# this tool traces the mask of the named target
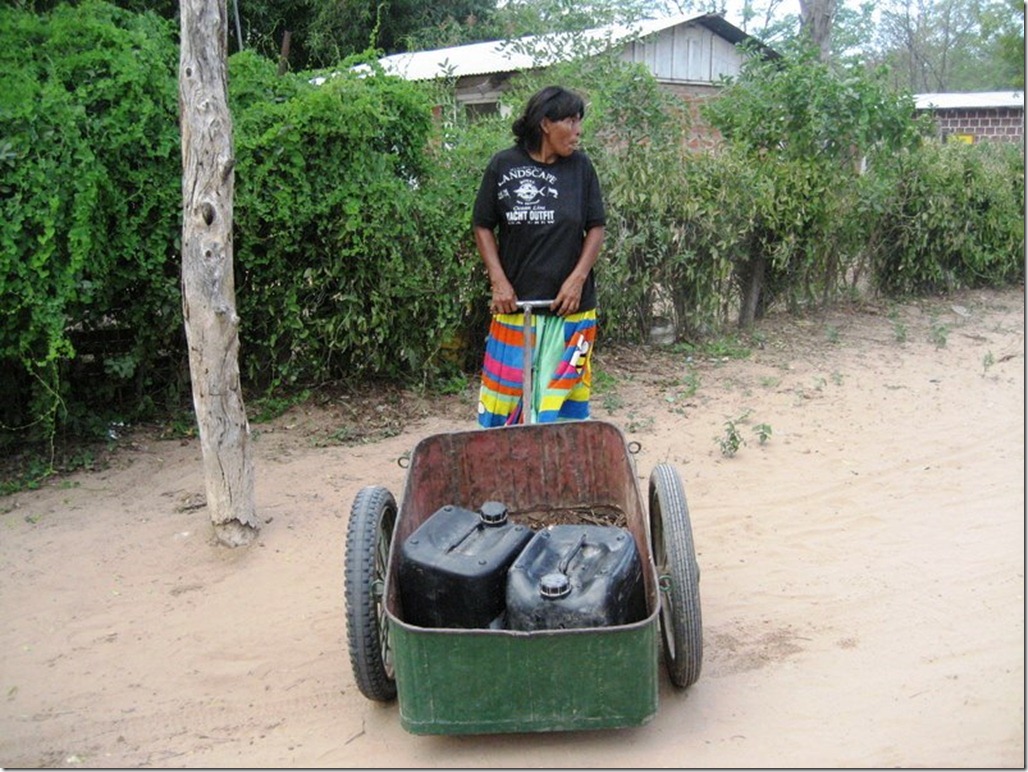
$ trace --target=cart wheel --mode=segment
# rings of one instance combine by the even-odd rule
[[[390,701],[397,695],[385,608],[384,587],[390,544],[397,518],[397,507],[393,495],[383,486],[368,486],[359,491],[352,505],[346,539],[345,566],[345,594],[350,661],[358,688],[366,698],[378,701]]]
[[[699,678],[702,662],[702,626],[699,593],[699,569],[696,559],[688,510],[682,483],[674,467],[667,464],[658,464],[651,473],[649,485],[650,532],[659,585],[661,605],[660,616],[664,655],[670,678],[675,687],[689,687]]]

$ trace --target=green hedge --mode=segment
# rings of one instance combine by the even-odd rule
[[[60,6],[46,17],[0,8],[0,162],[4,171],[0,191],[0,306],[4,318],[0,330],[0,420],[6,430],[25,429],[23,436],[49,436],[58,423],[82,431],[101,430],[107,405],[126,404],[135,412],[161,398],[157,386],[175,377],[182,338],[177,278],[177,262],[181,200],[176,88],[177,47],[174,29],[153,14],[134,15],[103,3],[85,2],[78,7]]]
[[[956,142],[943,145],[928,143],[919,152],[900,156],[892,166],[884,169],[876,196],[870,196],[874,245],[873,270],[877,284],[886,295],[901,296],[943,292],[966,287],[1000,286],[1023,282],[1025,241],[1024,200],[1025,183],[1023,147],[1010,143],[988,143],[972,146]]]
[[[444,343],[459,332],[477,262],[467,252],[470,198],[467,188],[456,189],[428,152],[433,134],[432,105],[424,89],[394,78],[337,74],[320,85],[296,84],[288,98],[269,99],[250,83],[268,82],[273,64],[242,56],[233,57],[229,80],[249,95],[234,102],[237,140],[235,243],[238,306],[241,318],[242,368],[250,384],[264,389],[334,380],[381,378],[420,381],[436,370]]]

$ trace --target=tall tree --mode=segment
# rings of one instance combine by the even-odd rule
[[[740,27],[748,33],[765,42],[769,42],[779,33],[781,22],[778,18],[783,0],[774,0],[764,3],[756,3],[751,0],[744,0],[742,5]]]
[[[820,60],[827,63],[831,56],[831,34],[837,6],[836,0],[800,0],[801,31],[809,38],[815,49],[819,51]]]
[[[996,35],[996,47],[998,60],[1003,66],[1009,79],[1007,85],[1023,90],[1025,83],[1025,34],[1024,30],[1025,4],[1024,0],[1006,0],[1005,5],[1007,11],[1012,12],[1007,15],[997,15],[995,25],[998,31]]]
[[[410,50],[410,37],[427,29],[454,23],[473,28],[483,19],[488,18],[495,9],[496,0],[439,0],[429,3],[418,0],[389,0],[369,3],[364,0],[325,0],[317,4],[309,31],[309,48],[322,61],[337,61],[370,48],[392,53]]]
[[[917,92],[994,90],[1019,87],[1023,82],[1024,3],[1007,0],[890,0],[879,5],[880,17],[877,46],[881,62],[889,65],[895,86]]]
[[[878,59],[875,48],[876,6],[874,2],[861,2],[857,7],[845,4],[838,7],[832,29],[832,41],[833,59],[838,60],[852,59],[864,63],[874,62]]]
[[[577,0],[505,0],[487,14],[467,17],[464,24],[458,24],[452,17],[445,23],[423,28],[407,36],[406,41],[412,51],[487,40],[507,40],[546,33],[575,33],[611,24],[627,24],[664,14],[684,12],[683,8],[692,8],[696,3],[655,2],[651,0],[591,0],[584,2]]]
[[[994,0],[983,3],[977,18],[979,34],[970,39],[975,53],[961,58],[954,70],[954,81],[961,91],[976,88],[987,90],[1002,90],[1008,88],[1023,88],[1025,65],[1024,30],[1025,3],[1021,0]]]
[[[628,23],[652,16],[657,12],[649,0],[592,0],[588,3],[577,0],[508,0],[498,7],[494,19],[493,37],[499,39],[554,32],[576,32],[609,24]]]
[[[254,498],[254,474],[250,443],[250,432],[242,397],[238,363],[238,317],[236,313],[232,255],[234,160],[231,116],[228,108],[226,56],[227,40],[227,12],[225,0],[182,0],[179,81],[180,115],[183,167],[182,299],[194,403],[201,443],[208,510],[219,542],[233,547],[250,543],[259,531]]]

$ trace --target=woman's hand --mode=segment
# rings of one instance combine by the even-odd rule
[[[597,225],[587,231],[580,256],[575,268],[565,280],[550,308],[563,317],[577,312],[580,307],[584,285],[597,259],[604,238],[605,230],[602,225]]]
[[[495,315],[501,313],[507,314],[517,312],[517,297],[513,287],[504,273],[499,256],[496,238],[493,231],[485,227],[475,226],[474,233],[476,244],[489,276],[492,293],[492,298],[490,302],[490,313]]]
[[[584,279],[578,278],[575,274],[571,274],[564,282],[551,307],[559,316],[567,316],[576,312],[580,307],[584,283]]]
[[[507,279],[503,278],[492,282],[492,299],[490,303],[490,312],[493,314],[509,314],[517,312],[517,296],[513,287]]]

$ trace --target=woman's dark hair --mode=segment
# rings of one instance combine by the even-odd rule
[[[512,128],[517,144],[527,151],[537,151],[542,145],[541,121],[545,118],[556,121],[575,116],[583,119],[585,112],[584,101],[578,94],[558,86],[548,86],[535,93],[529,100],[522,115],[513,123]]]

